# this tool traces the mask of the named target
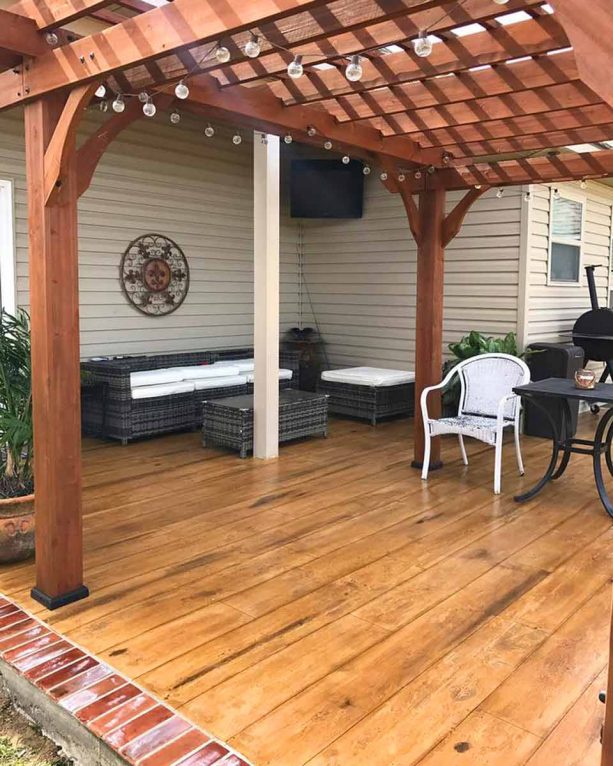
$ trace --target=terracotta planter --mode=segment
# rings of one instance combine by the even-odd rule
[[[35,519],[34,510],[34,493],[26,496],[14,498],[0,499],[0,564],[10,563],[20,561],[33,556],[34,552]]]

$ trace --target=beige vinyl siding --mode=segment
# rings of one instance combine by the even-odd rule
[[[333,366],[364,365],[405,368],[414,366],[415,336],[416,247],[409,230],[405,210],[399,197],[388,192],[378,179],[371,176],[366,182],[364,218],[350,221],[303,221],[302,229],[305,290],[303,324],[307,325],[315,319],[326,342],[328,361]],[[446,250],[444,348],[473,328],[489,334],[503,334],[517,329],[521,207],[521,191],[509,189],[499,200],[491,190],[479,200],[469,213],[459,234]],[[447,207],[450,211],[461,197],[460,193],[448,194]],[[314,317],[310,314],[309,295],[312,301]]]
[[[251,345],[253,329],[253,261],[252,148],[247,131],[240,147],[233,146],[229,129],[218,129],[214,139],[205,139],[200,122],[184,118],[179,127],[170,126],[164,113],[151,120],[140,120],[112,144],[98,167],[92,185],[79,201],[79,247],[81,331],[81,357]],[[174,239],[187,256],[191,277],[189,293],[179,309],[167,317],[148,317],[135,310],[125,299],[118,280],[121,254],[134,238],[153,231]],[[15,180],[17,275],[18,302],[28,306],[27,209],[23,147],[23,125],[20,114],[14,112],[0,117],[0,177]],[[281,272],[281,331],[297,323],[299,277],[296,251],[296,224],[284,216],[282,221]],[[92,115],[86,120],[85,131],[91,130],[100,116]]]
[[[611,236],[611,206],[613,202],[613,189],[597,183],[588,183],[586,190],[581,190],[579,184],[561,184],[557,187],[561,195],[567,193],[584,201],[583,249],[579,285],[564,285],[548,283],[549,236],[549,223],[551,188],[544,185],[532,186],[531,191],[530,214],[531,221],[528,248],[526,323],[526,342],[543,341],[570,341],[569,332],[579,315],[591,308],[584,267],[593,264],[603,266],[595,271],[597,290],[601,306],[608,306],[608,300]]]

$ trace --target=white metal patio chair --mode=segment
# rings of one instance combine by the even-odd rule
[[[495,447],[494,493],[499,494],[501,490],[502,447],[504,429],[513,427],[517,461],[520,475],[525,474],[520,448],[519,433],[521,400],[513,391],[514,387],[528,383],[530,379],[530,372],[524,361],[508,354],[491,353],[477,356],[461,362],[451,370],[441,383],[424,389],[421,396],[421,405],[425,434],[425,450],[422,474],[422,479],[426,480],[428,476],[432,437],[452,433],[458,434],[460,448],[464,464],[468,465],[463,436],[469,436]],[[432,419],[428,416],[427,397],[431,391],[444,388],[455,375],[459,375],[461,390],[457,416]]]

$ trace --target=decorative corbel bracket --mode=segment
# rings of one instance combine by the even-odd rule
[[[482,184],[480,187],[474,187],[467,191],[463,197],[445,218],[442,225],[442,240],[443,248],[447,246],[459,232],[466,215],[474,202],[491,187]]]

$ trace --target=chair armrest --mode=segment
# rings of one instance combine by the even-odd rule
[[[454,375],[458,374],[458,370],[454,367],[449,372],[441,382],[441,383],[427,387],[422,391],[420,399],[420,406],[424,422],[429,419],[427,407],[427,396],[433,391],[445,388]]]
[[[497,415],[497,427],[504,421],[504,412],[507,402],[514,399],[518,398],[517,394],[511,393],[506,395],[500,400],[498,404]]]

